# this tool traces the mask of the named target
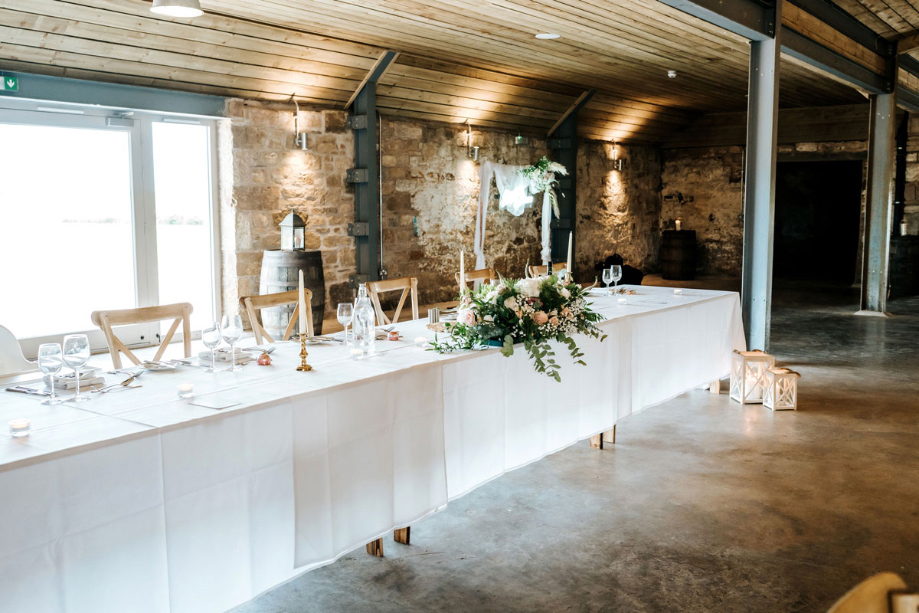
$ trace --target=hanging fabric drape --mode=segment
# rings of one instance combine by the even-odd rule
[[[533,203],[533,196],[528,189],[528,181],[518,172],[526,166],[500,164],[486,161],[481,164],[479,175],[480,189],[474,243],[474,253],[476,257],[476,269],[486,268],[484,253],[484,243],[486,218],[492,178],[494,178],[499,196],[499,210],[506,210],[516,217],[520,215]],[[544,218],[543,224],[543,251],[546,251],[548,242],[548,225]],[[545,219],[546,213],[546,205],[544,201],[543,213]]]

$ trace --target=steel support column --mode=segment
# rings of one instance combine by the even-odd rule
[[[890,237],[891,231],[891,210],[894,195],[895,137],[896,111],[896,91],[888,94],[878,94],[870,96],[870,109],[867,194],[863,258],[862,263],[860,314],[884,316],[886,310]]]
[[[771,315],[775,189],[779,79],[781,44],[781,13],[782,1],[778,0],[775,7],[776,38],[751,42],[744,204],[743,268],[741,301],[748,347],[752,349],[766,349],[768,345]]]
[[[380,248],[381,244],[379,163],[378,156],[378,120],[376,102],[376,83],[399,54],[387,50],[380,58],[349,102],[352,112],[347,121],[355,134],[354,151],[355,166],[347,172],[347,181],[354,185],[355,200],[354,223],[348,225],[348,233],[355,238],[356,262],[356,274],[350,275],[350,283],[353,288],[362,282],[381,279]]]

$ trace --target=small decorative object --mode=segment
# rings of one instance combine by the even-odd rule
[[[180,398],[185,399],[191,399],[194,395],[194,385],[191,383],[182,383],[178,385],[178,394]]]
[[[537,371],[560,382],[560,367],[553,357],[554,351],[550,341],[564,344],[575,362],[583,365],[582,354],[573,337],[576,333],[603,340],[607,338],[596,325],[603,317],[591,309],[586,300],[589,288],[583,288],[574,283],[563,283],[554,275],[544,277],[511,280],[502,277],[496,285],[484,285],[477,289],[468,289],[461,295],[456,322],[446,323],[445,328],[450,335],[447,340],[436,339],[431,345],[433,349],[441,353],[463,350],[479,349],[491,346],[500,347],[503,355],[510,357],[515,352],[515,345],[521,344],[530,356]]]
[[[363,351],[359,348],[355,348],[350,350],[350,354],[353,359],[362,359],[363,355]]]
[[[774,366],[775,361],[774,357],[758,350],[748,351],[739,351],[735,350],[732,357],[732,363],[730,385],[730,397],[742,404],[759,404],[763,403],[766,370]]]
[[[627,304],[627,299],[623,297],[619,297],[621,298],[617,298],[617,303],[621,305]]]
[[[428,338],[419,336],[414,339],[414,344],[419,347],[425,347],[428,343]]]
[[[281,236],[281,250],[290,251],[296,250],[301,251],[305,249],[305,224],[300,216],[291,211],[280,224]]]
[[[20,438],[28,436],[30,433],[30,420],[26,418],[18,418],[10,421],[9,423],[10,435],[14,438]]]
[[[905,237],[908,233],[908,224],[906,220],[902,220],[900,224],[900,235]]]
[[[801,374],[789,369],[775,367],[766,369],[764,390],[763,405],[772,410],[797,410],[797,381]]]
[[[400,340],[401,336],[399,332],[396,330],[391,330],[390,332],[389,330],[387,337],[389,341],[396,341]]]
[[[440,309],[435,307],[428,310],[428,314],[429,324],[437,324],[440,320]]]
[[[271,359],[269,351],[263,351],[257,359],[257,364],[261,366],[267,366],[271,365]]]
[[[682,295],[683,291],[683,290],[679,288],[675,288],[673,291],[674,295]]]
[[[676,231],[681,231],[682,229],[682,220],[678,218],[678,219],[675,220],[675,227]]]

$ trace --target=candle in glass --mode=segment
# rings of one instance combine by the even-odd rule
[[[30,432],[30,420],[26,418],[18,418],[12,420],[9,422],[10,434],[12,437],[17,438],[28,436]]]

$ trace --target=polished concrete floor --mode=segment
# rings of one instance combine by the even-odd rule
[[[899,572],[913,588],[919,582],[919,298],[891,302],[889,320],[852,316],[858,296],[850,289],[798,283],[777,285],[773,316],[773,351],[781,362],[801,372],[799,412],[773,413],[759,406],[742,406],[699,389],[621,421],[617,445],[604,451],[591,450],[586,441],[487,484],[412,528],[412,544],[406,547],[384,539],[385,558],[373,558],[358,550],[329,566],[302,576],[238,609],[240,613],[270,613],[312,611],[825,611],[835,599],[868,575],[884,570]]]

